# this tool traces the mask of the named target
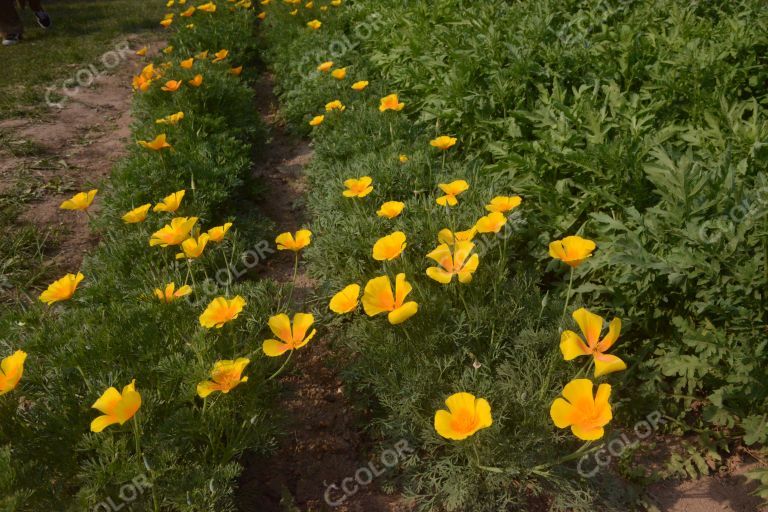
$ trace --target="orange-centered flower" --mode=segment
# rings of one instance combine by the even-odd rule
[[[23,375],[24,365],[27,355],[24,351],[18,350],[11,355],[4,358],[0,364],[0,396],[9,392],[16,388]]]
[[[221,226],[214,227],[208,230],[207,234],[208,234],[210,242],[221,242],[224,238],[226,234],[233,224],[232,222],[228,222]]]
[[[229,73],[235,76],[240,76],[242,72],[243,68],[242,64],[241,66],[233,67],[229,70]]]
[[[319,115],[314,117],[309,121],[310,126],[318,126],[324,122],[325,116],[323,115]]]
[[[156,120],[156,124],[177,125],[184,117],[184,113],[180,111],[174,114],[172,114]]]
[[[138,141],[139,145],[145,148],[157,151],[168,148],[171,148],[171,145],[167,142],[165,133],[157,135],[152,141]]]
[[[193,6],[191,6],[184,11],[180,13],[180,16],[185,17],[191,17],[194,13],[196,10],[197,9]]]
[[[56,302],[68,300],[72,298],[76,290],[79,283],[84,279],[84,275],[78,272],[76,275],[69,273],[68,274],[49,285],[47,289],[40,294],[39,300],[50,306]]]
[[[340,100],[335,100],[331,102],[330,102],[325,105],[325,109],[328,113],[329,112],[336,110],[343,112],[346,108],[342,103]]]
[[[369,316],[374,316],[384,312],[388,312],[388,319],[391,324],[396,325],[405,321],[418,312],[418,305],[415,301],[405,302],[405,298],[412,291],[412,286],[406,280],[405,273],[399,273],[396,277],[395,290],[393,294],[390,278],[387,275],[372,279],[366,284],[362,300],[365,312]]]
[[[308,27],[313,30],[317,30],[322,26],[322,22],[319,22],[321,21],[315,19],[307,23]]]
[[[186,285],[181,286],[177,291],[175,288],[175,283],[171,282],[166,285],[164,290],[156,289],[154,291],[155,296],[162,302],[171,303],[180,298],[188,295],[192,292],[192,288],[190,286]]]
[[[450,148],[456,144],[457,140],[456,138],[448,136],[440,136],[430,141],[430,145],[437,148],[442,150],[446,150]]]
[[[357,91],[361,91],[365,89],[369,85],[369,81],[359,81],[354,83],[351,87],[353,90]]]
[[[122,216],[122,220],[127,224],[131,224],[143,222],[146,218],[151,205],[150,202],[146,204],[138,207],[131,210]]]
[[[228,57],[229,53],[229,51],[225,49],[223,49],[213,54],[216,56],[215,57],[212,61],[212,63],[216,63],[224,60]]]
[[[216,12],[217,7],[215,3],[213,2],[209,2],[198,6],[197,9],[198,10],[209,13],[213,13]]]
[[[156,204],[152,211],[157,212],[167,212],[172,213],[177,211],[180,206],[183,199],[185,195],[185,190],[180,190],[169,195],[164,198],[160,203]]]
[[[377,216],[392,219],[400,215],[405,207],[405,205],[403,202],[395,201],[390,201],[382,204],[380,208],[377,212]]]
[[[343,314],[350,312],[356,309],[359,302],[360,286],[356,284],[351,284],[333,296],[330,302],[329,307],[334,313]]]
[[[85,211],[89,208],[95,197],[98,191],[96,188],[87,192],[81,192],[69,199],[61,203],[60,209]]]
[[[481,217],[477,222],[475,226],[479,233],[498,233],[506,223],[507,221],[506,217],[501,212],[493,212],[488,215]]]
[[[247,302],[239,295],[229,300],[223,297],[218,297],[213,300],[199,317],[199,321],[202,326],[208,328],[221,328],[224,324],[237,318],[242,311]]]
[[[166,247],[180,244],[189,237],[191,231],[198,219],[197,217],[178,217],[171,220],[171,224],[165,226],[151,235],[149,243],[150,246],[160,245],[162,247]]]
[[[180,67],[184,69],[190,69],[193,67],[194,63],[194,59],[192,56],[191,58],[183,60],[180,63]]]
[[[604,338],[600,339],[604,324],[603,318],[583,308],[579,308],[571,314],[579,326],[586,339],[586,343],[578,334],[570,330],[566,330],[561,334],[560,348],[565,360],[569,361],[580,356],[592,355],[594,359],[595,369],[594,375],[596,378],[606,374],[626,369],[626,365],[619,357],[605,353],[613,346],[619,336],[621,328],[621,322],[620,318],[614,318],[610,323],[608,331]]]
[[[403,164],[407,163],[409,161],[409,157],[408,156],[404,154],[400,154],[398,158],[400,163]]]
[[[396,111],[400,111],[404,109],[405,103],[400,102],[397,94],[392,94],[385,97],[381,98],[380,102],[379,111],[384,112],[389,110]]]
[[[322,72],[326,72],[330,71],[333,66],[334,62],[332,61],[326,61],[317,66],[317,71]]]
[[[452,252],[450,245],[442,244],[426,256],[432,259],[438,263],[439,267],[431,267],[427,269],[426,273],[429,277],[438,282],[443,284],[447,284],[451,282],[454,275],[458,276],[458,281],[463,284],[471,282],[479,263],[479,257],[477,253],[471,254],[475,244],[467,241],[459,241],[454,244]]]
[[[140,408],[142,401],[141,396],[135,389],[135,379],[129,384],[124,387],[122,393],[113,387],[106,390],[103,395],[91,406],[104,414],[98,417],[92,421],[90,428],[92,432],[100,432],[109,426],[118,423],[122,425],[133,417]]]
[[[206,246],[209,239],[209,234],[203,233],[196,239],[192,237],[182,242],[181,246],[182,252],[176,254],[175,259],[196,259],[201,256]]]
[[[381,238],[373,245],[373,258],[378,261],[387,261],[392,260],[400,256],[406,246],[406,236],[402,231],[397,231]]]
[[[351,198],[356,197],[361,198],[366,196],[373,191],[372,178],[368,176],[364,176],[356,179],[348,179],[344,181],[344,185],[347,189],[343,191],[343,196]]]
[[[148,49],[148,48],[149,47],[145,46],[135,52],[136,55],[139,56],[146,56]]]
[[[491,200],[490,204],[486,205],[486,210],[493,212],[506,213],[518,207],[522,203],[522,198],[518,196],[497,196]]]
[[[310,245],[311,241],[312,231],[304,229],[296,232],[295,235],[288,232],[280,234],[275,240],[278,250],[288,250],[297,252]]]
[[[569,236],[561,240],[551,242],[549,246],[549,253],[551,257],[562,261],[573,268],[577,267],[584,261],[591,256],[596,247],[595,242],[578,236]]]
[[[194,78],[188,81],[188,84],[194,87],[200,87],[203,81],[203,77],[201,74],[197,74]]]
[[[451,230],[446,228],[441,230],[438,234],[438,242],[442,244],[453,245],[455,240],[460,242],[467,241],[472,241],[477,231],[477,228],[473,226],[471,229],[454,233],[451,232]]]
[[[442,183],[437,186],[446,194],[436,199],[437,204],[443,206],[454,206],[458,204],[457,196],[469,189],[469,184],[464,180],[456,180],[447,184]]]
[[[550,415],[557,428],[564,428],[571,427],[572,433],[581,440],[590,441],[602,438],[604,434],[604,426],[612,420],[612,411],[609,401],[612,386],[608,384],[602,384],[598,387],[596,395],[593,397],[593,382],[588,379],[574,379],[565,386],[562,392],[563,398],[558,398],[551,404]]]
[[[338,80],[342,80],[346,78],[347,72],[347,68],[339,68],[334,70],[333,70],[331,74],[332,77]]]
[[[290,350],[298,349],[306,345],[316,334],[315,328],[307,334],[307,332],[314,322],[314,318],[312,314],[302,313],[296,313],[293,318],[293,324],[292,328],[290,318],[285,314],[280,314],[270,317],[269,322],[269,326],[274,335],[278,337],[280,341],[273,339],[264,340],[262,348],[265,354],[270,357],[276,357],[281,355]]]
[[[161,20],[160,23],[164,28],[168,28],[173,22],[173,19],[171,18],[168,18]]]
[[[242,373],[245,368],[251,361],[246,358],[239,358],[233,361],[231,360],[222,360],[215,363],[211,372],[211,380],[200,382],[197,386],[197,393],[201,398],[205,398],[213,392],[218,391],[226,394],[240,384],[248,381],[248,377],[243,377]]]
[[[448,410],[437,410],[434,419],[434,428],[440,436],[453,440],[463,440],[471,436],[481,429],[492,426],[491,406],[486,399],[476,398],[472,393],[460,392],[452,395],[445,400]]]
[[[161,87],[161,90],[168,92],[174,92],[178,90],[181,86],[182,85],[182,81],[178,80],[168,80],[165,84],[165,85]]]

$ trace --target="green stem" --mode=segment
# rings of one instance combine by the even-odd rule
[[[139,415],[137,411],[133,418],[133,427],[134,434],[135,450],[139,464],[140,468],[144,457],[143,456],[141,448],[140,437]],[[155,512],[159,512],[159,506],[156,493],[155,491],[154,478],[152,478],[151,470],[149,470],[150,476],[152,480],[151,490],[153,502],[153,507]]]
[[[273,379],[281,373],[288,363],[295,349],[293,349],[289,351],[289,355],[288,356],[278,370],[274,373],[268,378],[265,380],[269,381]]]
[[[533,473],[541,475],[546,475],[545,470],[572,460],[579,458],[584,455],[601,447],[601,444],[589,449],[592,444],[592,441],[588,441],[574,452],[566,456],[560,458],[550,463],[542,464],[535,467],[530,470]]]
[[[295,253],[294,269],[293,270],[292,282],[288,298],[285,304],[286,308],[290,308],[292,298],[294,290],[296,286],[297,272],[298,271],[299,253],[297,250]]]
[[[574,269],[572,266],[570,269],[570,275],[568,288],[565,302],[564,306],[561,320],[561,324],[564,322],[567,310],[569,304],[572,287],[574,274]]]

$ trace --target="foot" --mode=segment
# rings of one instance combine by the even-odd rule
[[[52,21],[50,17],[47,12],[42,10],[40,11],[35,11],[34,13],[38,23],[43,29],[49,29],[52,25]]]
[[[21,38],[20,34],[7,34],[3,37],[2,44],[4,46],[9,46],[17,44],[20,40]]]

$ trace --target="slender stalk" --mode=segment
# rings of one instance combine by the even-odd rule
[[[539,465],[529,470],[533,473],[541,475],[546,475],[545,470],[575,459],[587,454],[600,448],[603,444],[599,444],[589,449],[593,441],[588,441],[574,452],[549,463]]]
[[[574,274],[574,269],[572,266],[570,269],[570,274],[569,283],[562,315],[561,320],[561,324],[564,322],[567,310],[569,304],[572,287]]]
[[[293,349],[289,351],[289,355],[288,356],[278,370],[274,373],[268,378],[265,380],[269,381],[273,379],[281,373],[282,371],[286,366],[291,358],[294,351]]]
[[[187,262],[188,270],[188,275],[192,277],[191,278],[193,285],[193,290],[196,295],[200,294],[199,293],[196,283],[194,275],[194,271],[193,273],[191,267],[192,264],[190,258],[185,261]]]
[[[140,439],[141,438],[139,422],[139,415],[137,411],[133,418],[133,427],[135,447],[135,452],[137,456],[139,463],[143,460],[143,456]],[[153,502],[153,507],[155,512],[159,512],[159,506],[155,489],[154,482],[152,482],[151,489],[152,496]],[[150,478],[152,478],[151,471],[150,469]]]
[[[295,254],[293,274],[292,278],[292,282],[288,298],[285,305],[287,309],[290,306],[294,290],[296,286],[296,282],[298,269],[299,257],[299,252],[296,250]]]

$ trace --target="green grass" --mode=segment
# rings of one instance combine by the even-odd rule
[[[73,77],[75,72],[85,66],[93,64],[100,70],[105,68],[100,62],[102,54],[112,50],[125,36],[159,27],[158,22],[162,17],[163,3],[151,0],[85,0],[69,1],[55,0],[43,3],[53,20],[53,28],[46,32],[38,26],[31,11],[27,8],[21,13],[25,28],[24,41],[14,47],[0,47],[0,59],[3,64],[3,71],[0,75],[0,118],[43,112],[46,88],[53,87],[60,90],[64,81]]]

